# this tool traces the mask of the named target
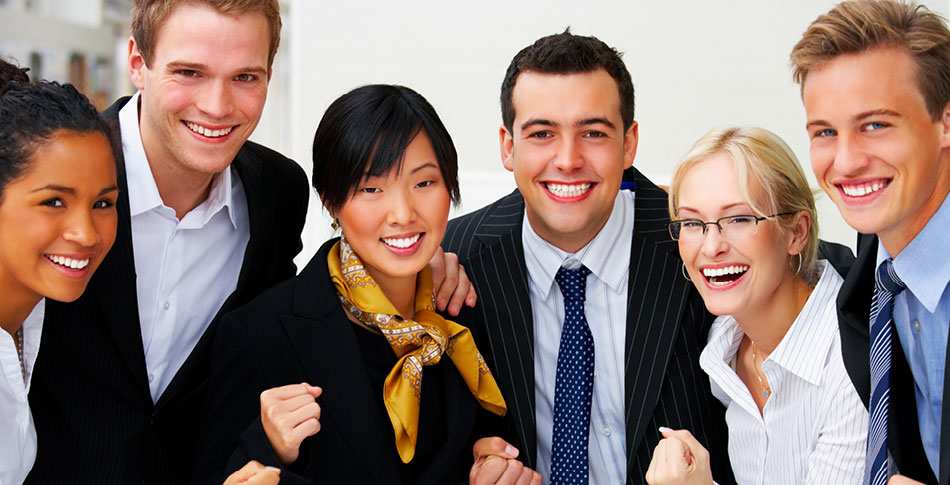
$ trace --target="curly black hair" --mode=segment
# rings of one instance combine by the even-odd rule
[[[71,85],[44,81],[31,83],[27,71],[0,59],[0,199],[6,186],[24,173],[38,148],[46,144],[57,132],[64,130],[79,133],[100,133],[106,137],[115,154],[117,145],[116,131],[111,124],[101,116],[87,98]],[[76,156],[77,163],[82,163],[82,156]]]

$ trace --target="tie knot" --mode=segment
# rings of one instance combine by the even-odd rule
[[[589,269],[582,265],[579,269],[573,270],[561,267],[555,276],[555,280],[559,287],[565,300],[578,300],[585,301],[586,279],[591,272]]]
[[[906,288],[906,284],[899,278],[894,269],[893,260],[889,258],[881,263],[877,271],[876,279],[877,285],[880,289],[890,292],[893,295],[897,295]]]

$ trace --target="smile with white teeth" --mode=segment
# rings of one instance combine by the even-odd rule
[[[233,127],[226,128],[213,130],[191,122],[185,122],[186,126],[192,131],[196,133],[207,137],[212,138],[228,135],[233,129]]]
[[[875,192],[885,187],[888,183],[885,181],[876,181],[878,182],[868,183],[857,185],[847,185],[841,184],[840,186],[845,194],[852,197],[861,197]]]
[[[719,268],[703,268],[702,273],[711,284],[721,286],[732,282],[736,280],[749,269],[749,265],[733,265]]]
[[[406,238],[381,238],[384,243],[388,245],[396,248],[403,249],[410,247],[418,241],[421,237],[421,233],[418,233],[413,236]]]
[[[74,259],[66,257],[55,255],[45,255],[47,259],[59,265],[75,270],[79,270],[85,268],[89,264],[90,260],[89,258],[83,259]]]
[[[590,188],[592,184],[591,183],[571,184],[549,183],[544,184],[548,190],[555,195],[561,197],[575,197],[586,193]]]

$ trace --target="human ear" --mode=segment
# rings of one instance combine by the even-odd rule
[[[128,66],[130,79],[134,86],[139,90],[144,90],[144,71],[147,67],[144,58],[139,50],[138,46],[134,38],[130,36],[128,49],[129,51]]]
[[[634,120],[631,125],[627,130],[624,136],[624,163],[623,168],[625,170],[631,167],[633,163],[637,150],[638,144],[638,123]]]
[[[941,117],[940,121],[941,127],[941,148],[946,148],[950,147],[950,102],[948,105],[944,107]]]
[[[810,213],[803,210],[796,213],[796,218],[793,224],[790,228],[792,238],[790,242],[788,251],[790,255],[800,254],[804,249],[808,241],[812,223]]]
[[[503,166],[509,171],[513,171],[513,135],[503,124],[499,129],[500,149]]]

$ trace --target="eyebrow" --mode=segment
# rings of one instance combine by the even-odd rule
[[[199,71],[208,71],[208,66],[204,64],[184,61],[171,61],[166,66],[169,71],[172,71],[178,69],[187,69]],[[267,70],[260,66],[245,66],[247,67],[242,67],[235,70],[236,73],[257,73],[266,74]]]
[[[437,169],[439,169],[438,165],[432,162],[429,162],[425,164],[417,167],[410,172],[410,174],[414,174],[420,171],[430,167]]]
[[[45,190],[50,190],[58,192],[66,193],[72,195],[76,195],[76,189],[69,187],[56,185],[52,184],[47,185],[33,190],[30,192],[33,193]],[[114,185],[104,189],[99,192],[98,197],[114,191],[118,191],[118,187]]]
[[[720,208],[719,211],[726,211],[741,205],[749,205],[743,201],[741,202],[737,202],[729,204]],[[680,206],[677,210],[684,210],[698,214],[699,214],[699,210],[686,206]]]
[[[573,123],[574,127],[602,124],[607,126],[612,129],[617,128],[612,122],[605,118],[599,117],[592,117],[579,120]],[[533,126],[545,126],[558,127],[559,124],[550,120],[544,119],[529,119],[523,123],[520,127],[522,131]]]
[[[857,114],[854,118],[855,121],[862,121],[868,118],[876,116],[887,116],[901,118],[901,114],[895,111],[884,108],[871,110]],[[830,126],[831,124],[825,120],[811,120],[806,125],[806,129],[816,126]]]

